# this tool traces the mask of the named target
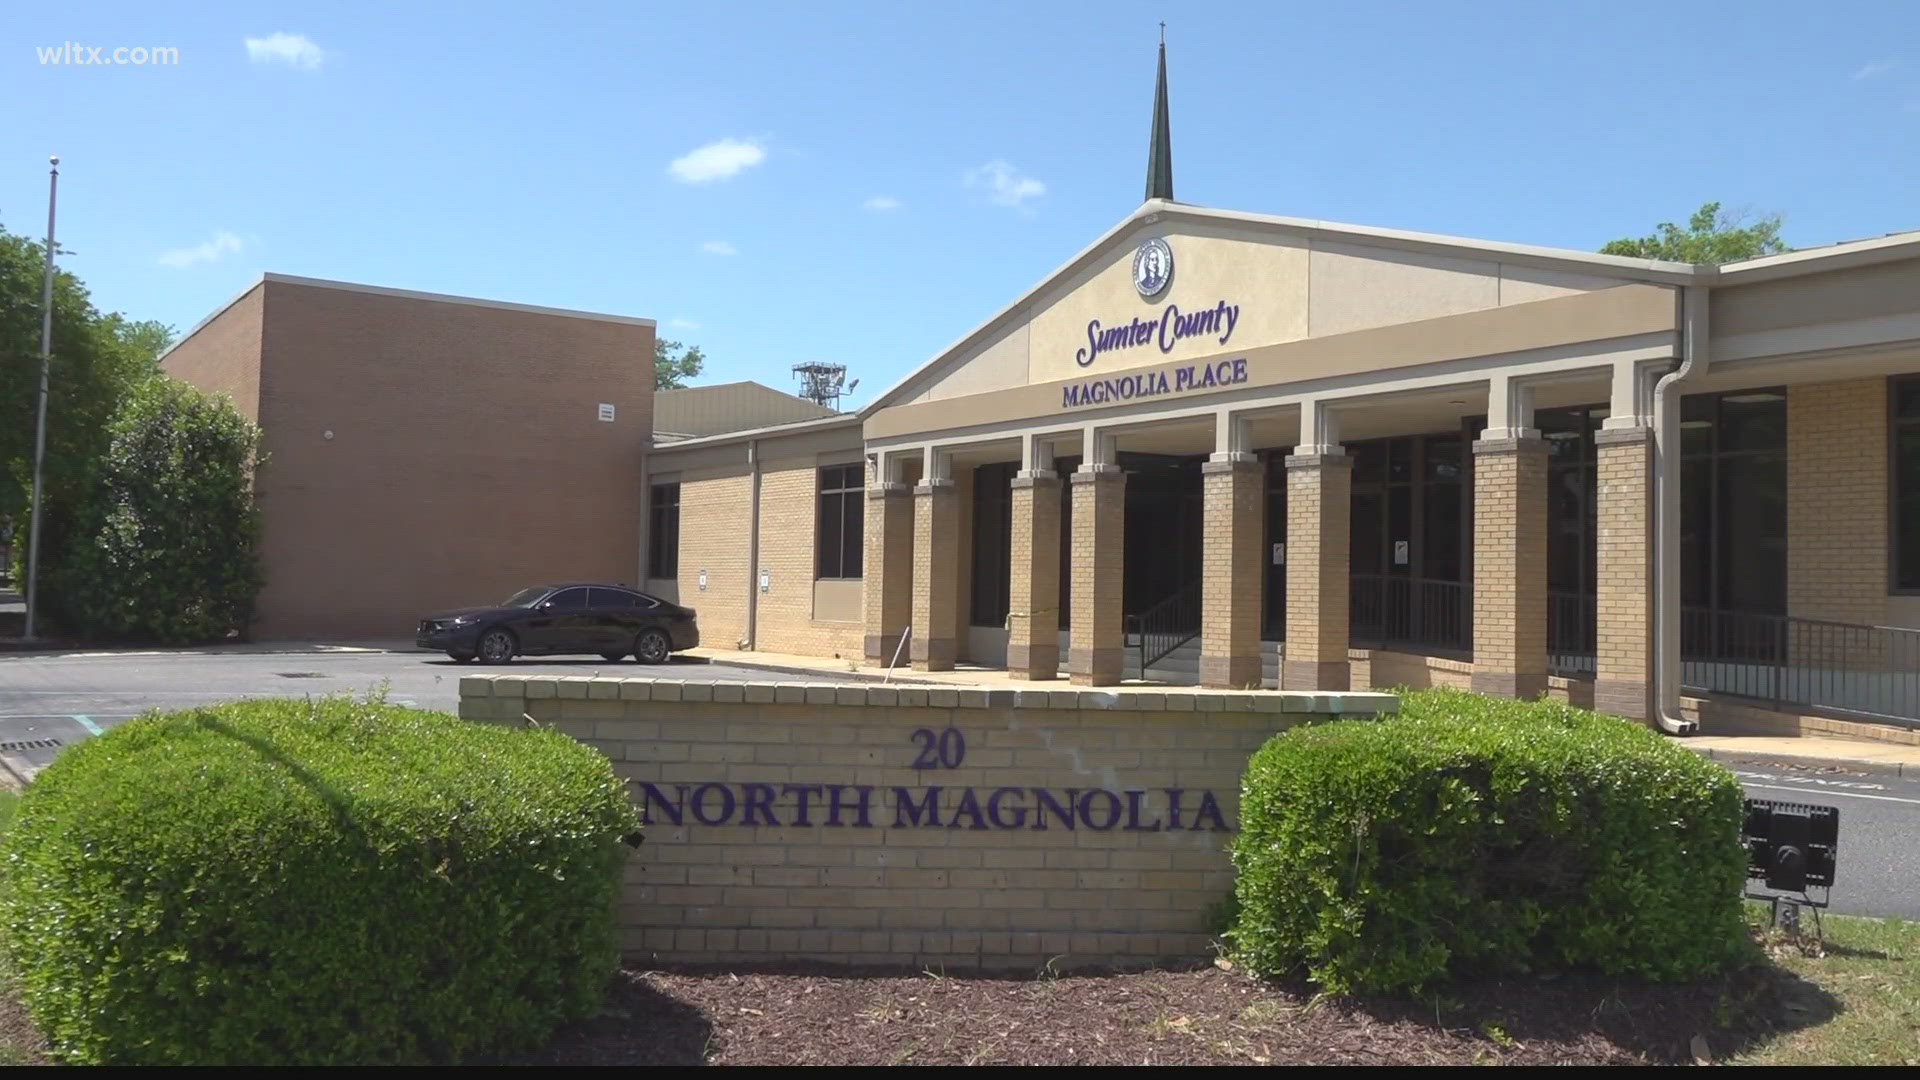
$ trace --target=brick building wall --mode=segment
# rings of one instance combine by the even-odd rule
[[[256,288],[188,335],[163,361],[163,371],[227,393],[262,426],[265,461],[253,477],[264,524],[259,548],[265,577],[253,632],[261,638],[410,637],[418,617],[434,610],[494,602],[532,583],[584,579],[638,583],[644,457],[651,433],[653,324],[646,321],[269,275]],[[614,407],[612,422],[598,420],[600,404]]]
[[[680,483],[680,535],[678,593],[680,603],[696,609],[703,645],[714,648],[736,648],[746,635],[750,536],[751,479],[744,467],[715,474],[683,474]],[[701,573],[706,575],[706,588],[699,588]]]
[[[1788,613],[1800,617],[1872,625],[1886,623],[1889,579],[1889,474],[1887,382],[1883,377],[1790,386],[1787,393]]]
[[[650,818],[643,845],[629,862],[618,917],[624,953],[643,962],[758,963],[799,961],[1030,971],[1044,964],[1137,966],[1209,955],[1210,911],[1230,892],[1233,874],[1225,846],[1237,823],[1239,782],[1248,756],[1270,736],[1316,713],[1368,714],[1394,708],[1392,696],[1138,690],[1013,692],[971,688],[481,676],[461,679],[462,717],[518,725],[527,714],[606,753]]]
[[[851,612],[852,620],[816,618],[818,521],[818,457],[808,457],[767,462],[761,480],[760,568],[768,573],[769,591],[757,593],[756,648],[760,651],[857,659],[862,651],[864,628],[857,605]]]

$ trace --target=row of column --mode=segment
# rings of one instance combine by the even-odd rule
[[[1016,678],[1049,681],[1065,671],[1075,685],[1113,685],[1122,679],[1125,652],[1123,596],[1125,477],[1105,446],[1090,436],[1086,462],[1062,482],[1047,445],[1029,437],[1012,488],[1008,671]],[[1547,444],[1529,427],[1530,409],[1520,407],[1474,442],[1473,687],[1506,697],[1531,698],[1546,690],[1548,673]],[[913,487],[882,477],[869,491],[866,564],[867,658],[882,665],[894,660],[904,631],[912,665],[919,670],[951,670],[959,650],[958,565],[960,517],[956,489],[939,457],[929,452],[921,481]],[[1310,408],[1301,443],[1287,459],[1286,635],[1279,683],[1286,689],[1332,691],[1349,689],[1349,591],[1351,460],[1336,439],[1330,413]],[[1600,710],[1635,717],[1647,716],[1651,613],[1651,437],[1644,424],[1598,431],[1598,645],[1595,702]],[[1200,680],[1203,687],[1256,688],[1262,680],[1261,622],[1264,566],[1264,478],[1259,458],[1244,449],[1244,426],[1223,416],[1220,448],[1204,465]],[[1058,655],[1061,499],[1072,498],[1071,625],[1068,656]]]

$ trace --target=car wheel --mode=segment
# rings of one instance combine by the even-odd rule
[[[643,663],[656,664],[666,662],[671,652],[671,642],[666,633],[658,629],[650,629],[643,632],[637,637],[634,650],[636,659]]]
[[[516,653],[517,643],[513,635],[508,630],[496,628],[488,631],[482,636],[478,644],[478,656],[482,663],[491,664],[503,664],[511,661]]]
[[[619,662],[625,658],[626,653],[622,652],[610,652],[601,654],[604,660],[611,662]]]
[[[457,663],[465,663],[473,661],[476,657],[476,653],[449,650],[446,655]]]

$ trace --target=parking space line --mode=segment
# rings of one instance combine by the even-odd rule
[[[104,733],[102,728],[87,715],[71,715],[72,719],[88,731],[90,735],[98,736]]]
[[[1849,791],[1831,790],[1814,792],[1804,787],[1793,787],[1759,784],[1745,784],[1744,787],[1755,789],[1798,792],[1804,795],[1815,793],[1834,797],[1842,797],[1901,803],[1920,806],[1920,799],[1901,798],[1892,796],[1872,795]]]

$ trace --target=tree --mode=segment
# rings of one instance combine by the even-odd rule
[[[246,629],[260,580],[258,556],[259,517],[251,491],[251,476],[259,460],[260,431],[223,396],[212,396],[164,375],[147,379],[125,399],[108,428],[109,445],[79,531],[86,542],[69,555],[56,578],[68,629],[91,639],[132,639],[176,645],[216,640]]]
[[[108,423],[127,394],[155,370],[156,345],[171,329],[98,312],[82,282],[61,270],[55,275],[53,343],[42,503],[41,566],[44,584],[77,548],[74,523],[89,499],[96,469],[106,450]],[[15,525],[14,559],[17,570],[25,562],[30,523],[28,519],[40,372],[40,341],[44,246],[0,228],[0,519]],[[49,621],[58,624],[59,597],[42,590]]]
[[[656,339],[656,390],[684,388],[688,379],[699,376],[704,366],[704,356],[698,346],[683,346],[680,342]]]
[[[1751,219],[1745,214],[1724,213],[1719,202],[1707,202],[1691,216],[1684,230],[1670,221],[1661,223],[1654,234],[1645,237],[1616,239],[1599,250],[1603,254],[1694,264],[1721,264],[1790,251],[1779,236],[1783,221],[1778,213]]]

